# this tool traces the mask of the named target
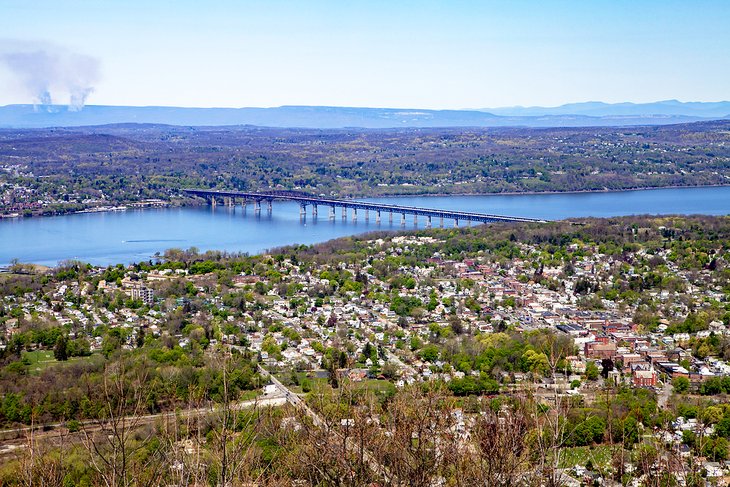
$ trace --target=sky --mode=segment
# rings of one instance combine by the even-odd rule
[[[643,102],[671,99],[686,101],[730,100],[730,0],[506,0],[502,1],[360,0],[193,0],[0,0],[0,105],[40,102],[47,90],[54,103],[220,107],[262,107],[286,105],[312,105],[448,109],[514,106],[551,106],[580,101]]]

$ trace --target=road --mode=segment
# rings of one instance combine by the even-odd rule
[[[657,395],[657,403],[660,409],[666,408],[670,397],[672,393],[672,386],[670,381],[666,381],[663,386],[661,391]]]
[[[418,376],[418,372],[411,366],[403,362],[399,357],[389,350],[386,350],[385,353],[388,360],[392,362],[398,367],[405,371],[413,377]]]
[[[272,383],[284,396],[288,402],[305,413],[312,421],[315,426],[322,428],[327,426],[326,422],[315,411],[311,409],[301,397],[291,391],[285,386],[275,377],[259,365],[259,369],[262,376],[270,379]],[[384,480],[386,484],[391,484],[392,477],[386,467],[380,464],[374,456],[365,449],[362,453],[362,458],[376,475]],[[361,455],[360,448],[351,437],[346,437],[345,442],[346,448],[356,455]],[[334,431],[336,435],[342,437],[341,433]]]

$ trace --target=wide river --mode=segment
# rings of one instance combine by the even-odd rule
[[[257,253],[275,247],[296,243],[309,244],[368,231],[414,229],[413,218],[408,215],[405,227],[400,226],[400,215],[394,215],[393,224],[388,223],[388,213],[383,213],[380,226],[375,221],[375,215],[371,211],[369,223],[365,221],[363,211],[358,212],[358,222],[351,221],[351,212],[343,222],[339,208],[334,221],[328,219],[328,207],[320,206],[318,219],[313,219],[309,210],[306,220],[300,221],[298,204],[293,202],[275,202],[271,216],[264,207],[257,217],[251,204],[245,213],[241,207],[202,207],[132,210],[121,212],[78,214],[56,217],[0,220],[0,266],[9,264],[12,259],[52,266],[65,259],[77,259],[97,265],[107,265],[145,260],[166,249],[196,247],[202,250],[214,249]],[[409,206],[416,206],[548,219],[561,219],[586,216],[601,217],[638,214],[691,214],[730,215],[730,187],[711,187],[593,193],[381,198],[369,200]],[[425,217],[418,219],[419,228],[425,227]],[[445,226],[452,226],[454,222],[446,221]]]

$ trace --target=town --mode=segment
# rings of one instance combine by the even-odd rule
[[[527,395],[556,410],[568,403],[583,413],[568,415],[574,430],[562,442],[574,455],[559,462],[563,482],[647,480],[665,458],[667,471],[683,479],[698,471],[715,483],[730,474],[727,467],[730,420],[721,399],[730,389],[730,312],[726,247],[730,236],[727,218],[631,218],[588,221],[579,223],[525,224],[373,235],[254,256],[172,249],[157,261],[101,268],[70,261],[48,271],[17,263],[4,275],[1,323],[5,382],[15,373],[35,377],[55,368],[147,348],[152,362],[172,364],[225,350],[242,352],[270,372],[290,391],[305,397],[325,386],[337,388],[339,382],[365,384],[388,396],[422,384],[440,384],[459,401],[459,427],[468,431],[481,402]],[[628,458],[617,467],[606,443],[618,433],[629,452],[654,441],[680,460],[667,461],[669,453],[655,453],[655,462],[643,467]],[[596,414],[607,392],[642,403],[642,413]],[[17,405],[4,402],[0,417],[7,428],[34,419],[22,414],[22,396]],[[51,421],[69,420],[49,410],[40,415]]]

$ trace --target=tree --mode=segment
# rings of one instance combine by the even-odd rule
[[[464,329],[463,324],[461,320],[458,316],[458,315],[453,314],[449,319],[449,324],[454,334],[459,335],[463,333]]]
[[[140,348],[144,346],[145,338],[145,334],[144,329],[140,327],[139,331],[137,336],[136,343],[137,348]]]
[[[422,360],[429,362],[434,362],[438,359],[439,355],[439,350],[437,346],[433,345],[428,345],[419,351],[419,355]]]
[[[545,353],[539,353],[534,351],[530,349],[523,354],[523,358],[526,362],[531,372],[543,374],[548,372],[550,367],[549,363],[548,358]]]
[[[679,376],[672,379],[673,391],[678,394],[683,394],[689,391],[690,383],[688,377]]]
[[[587,379],[593,381],[597,380],[597,379],[599,375],[599,370],[597,366],[594,362],[590,361],[586,366],[585,375]]]
[[[381,369],[381,373],[386,379],[393,380],[397,379],[399,376],[399,371],[395,364],[391,362],[386,362]]]
[[[162,465],[157,448],[147,449],[154,436],[154,430],[141,428],[143,414],[148,412],[146,408],[150,397],[146,367],[131,367],[131,363],[124,359],[104,368],[101,389],[104,401],[104,406],[95,412],[92,423],[84,425],[82,442],[90,456],[90,466],[101,477],[103,484],[112,487],[125,487],[139,484],[141,474],[153,479]],[[135,455],[144,450],[148,451],[144,457],[139,458]]]
[[[64,361],[68,360],[68,339],[64,334],[60,334],[57,339],[54,348],[54,358],[59,361]]]
[[[614,365],[612,360],[610,359],[603,359],[601,362],[602,367],[601,374],[604,379],[607,379],[610,372],[614,370]]]
[[[511,407],[507,410],[499,414],[490,409],[478,416],[471,430],[475,446],[475,455],[459,455],[460,469],[466,481],[463,485],[500,485],[505,486],[520,485],[524,478],[524,470],[529,464],[529,449],[525,439],[530,428],[529,420],[520,407]]]
[[[726,416],[719,421],[715,426],[715,432],[718,436],[728,438],[730,437],[730,417]]]

